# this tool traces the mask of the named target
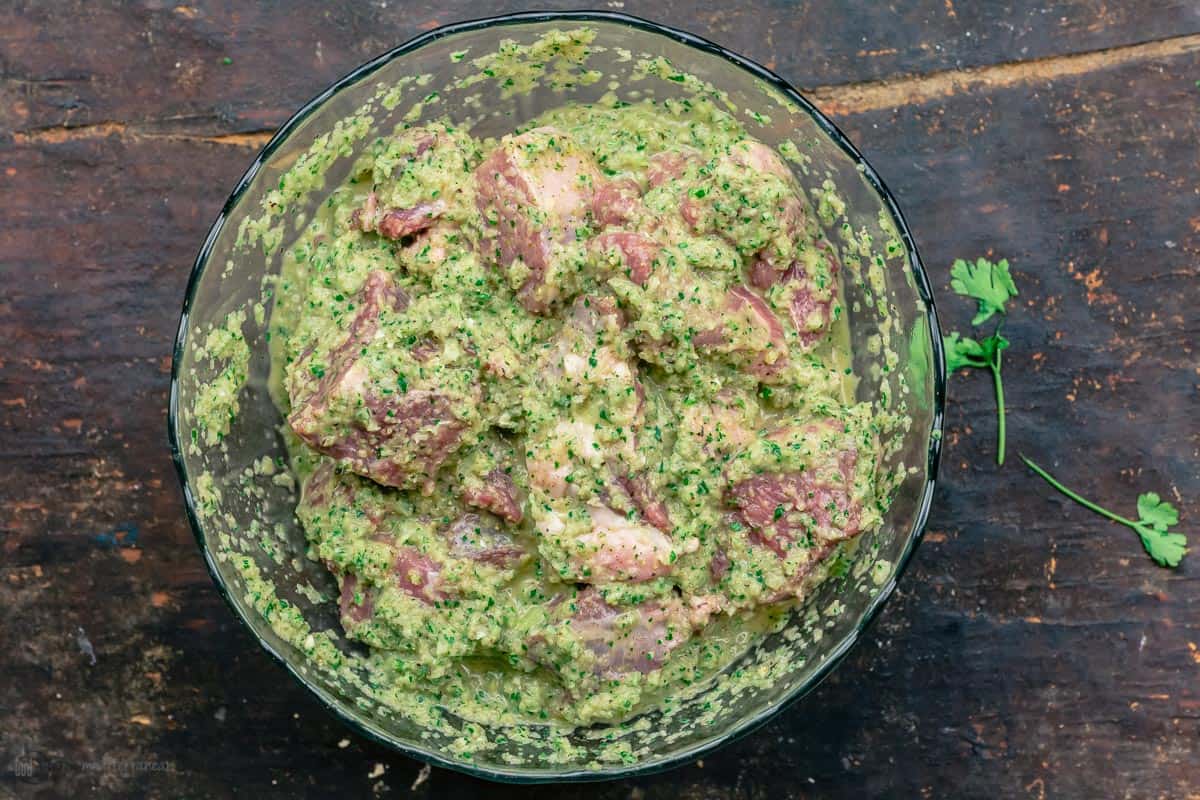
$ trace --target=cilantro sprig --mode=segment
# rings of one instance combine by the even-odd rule
[[[971,325],[978,326],[1000,314],[992,335],[979,339],[966,337],[955,331],[943,337],[947,370],[951,372],[963,368],[986,369],[992,373],[997,405],[997,464],[1004,465],[1006,445],[1006,418],[1002,371],[1003,352],[1010,347],[1010,342],[1001,332],[1009,301],[1019,295],[1005,258],[995,263],[980,257],[973,263],[960,259],[955,261],[951,270],[951,287],[957,294],[977,300],[978,308]],[[1095,504],[1066,487],[1034,462],[1022,455],[1025,464],[1058,491],[1089,510],[1130,528],[1137,533],[1146,551],[1158,565],[1175,568],[1187,552],[1187,536],[1171,529],[1179,523],[1178,511],[1155,492],[1140,494],[1137,500],[1138,520],[1129,519]]]
[[[974,264],[961,259],[955,261],[951,270],[951,287],[957,294],[978,300],[978,310],[971,323],[977,326],[990,319],[997,313],[1006,316],[1008,300],[1018,295],[1006,258],[994,263],[980,257]],[[1000,334],[1001,321],[990,336],[980,340],[964,337],[954,331],[943,339],[948,372],[967,367],[989,370],[993,377],[998,410],[997,439],[997,463],[1003,466],[1006,449],[1006,412],[1001,372],[1003,351],[1010,346],[1010,341]]]
[[[1110,511],[1084,498],[1066,487],[1030,459],[1022,455],[1022,459],[1026,465],[1058,491],[1086,508],[1111,520],[1129,527],[1138,534],[1147,553],[1158,565],[1166,567],[1177,567],[1187,551],[1187,538],[1183,533],[1173,532],[1169,529],[1179,523],[1178,511],[1169,502],[1163,501],[1157,493],[1152,492],[1140,494],[1136,502],[1139,519],[1135,521]]]

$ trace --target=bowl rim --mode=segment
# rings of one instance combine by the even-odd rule
[[[754,61],[695,34],[635,16],[612,11],[588,10],[552,12],[520,12],[450,23],[414,37],[351,70],[300,107],[265,144],[235,186],[209,230],[190,271],[174,346],[168,405],[168,443],[183,495],[188,522],[219,594],[262,647],[338,719],[358,734],[408,757],[491,781],[524,784],[601,781],[652,774],[691,762],[756,730],[815,689],[840,663],[859,640],[893,594],[925,532],[936,484],[941,450],[947,377],[941,332],[930,282],[908,225],[894,197],[873,167],[839,128],[785,79]],[[261,635],[238,605],[220,573],[201,524],[184,459],[179,427],[179,385],[193,299],[215,243],[233,210],[263,165],[303,122],[340,91],[359,82],[392,61],[445,37],[487,28],[553,22],[596,22],[622,25],[659,36],[721,58],[759,78],[804,110],[822,131],[850,157],[883,202],[903,242],[928,329],[933,365],[933,413],[927,450],[926,478],[913,524],[892,577],[871,602],[856,623],[806,682],[794,687],[783,699],[765,706],[724,733],[712,736],[670,756],[630,765],[546,772],[484,767],[415,744],[403,742],[342,709],[327,691],[311,682]]]

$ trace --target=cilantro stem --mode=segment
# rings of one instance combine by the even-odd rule
[[[998,440],[997,463],[1002,466],[1004,464],[1006,447],[1006,420],[1004,394],[1001,373],[1002,350],[997,350],[995,361],[990,367],[993,375],[998,412]]]
[[[1058,491],[1086,508],[1111,520],[1127,526],[1140,533],[1136,523],[1124,517],[1109,511],[1098,505],[1089,501],[1066,487],[1039,466],[1023,455],[1020,456],[1026,465]]]

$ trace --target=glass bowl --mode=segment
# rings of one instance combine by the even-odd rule
[[[847,653],[888,599],[922,535],[934,488],[942,431],[945,367],[930,287],[904,219],[880,178],[839,130],[780,77],[736,54],[689,34],[618,13],[524,13],[452,25],[426,33],[356,69],[300,109],[266,145],[234,189],[206,238],[191,274],[175,346],[169,409],[169,435],[190,521],[212,577],[228,603],[266,649],[328,708],[358,732],[415,758],[489,779],[518,782],[595,780],[645,773],[690,761],[760,725],[814,688]],[[843,204],[826,221],[847,265],[844,292],[860,398],[903,413],[910,423],[883,468],[900,477],[881,529],[864,535],[844,576],[823,583],[785,627],[748,651],[711,683],[670,711],[648,712],[625,723],[551,734],[544,726],[478,725],[448,715],[438,726],[419,725],[380,700],[357,667],[357,646],[341,637],[333,581],[323,567],[305,558],[305,538],[294,518],[295,489],[277,467],[284,455],[280,416],[267,393],[268,360],[264,325],[281,250],[328,191],[348,174],[356,149],[409,115],[412,120],[447,115],[479,136],[499,136],[548,108],[570,101],[591,102],[610,90],[622,98],[706,95],[722,99],[753,135],[776,147],[790,140],[798,181],[807,192],[832,187]],[[203,446],[195,432],[194,405],[201,390],[231,366],[204,356],[204,342],[235,313],[251,353],[233,421],[219,446]],[[529,46],[551,31],[594,30],[585,64],[561,63],[524,87],[489,80],[475,59],[502,49],[503,39]],[[318,640],[336,648],[335,666],[319,665],[306,655]],[[301,215],[274,215],[283,200]],[[300,179],[327,169],[327,182]],[[360,125],[334,124],[357,113]]]

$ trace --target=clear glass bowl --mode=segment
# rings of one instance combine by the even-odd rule
[[[362,734],[416,758],[486,778],[514,782],[591,780],[645,773],[689,761],[753,729],[814,688],[847,653],[888,599],[922,535],[932,497],[941,441],[945,369],[930,287],[904,219],[879,177],[841,132],[782,79],[755,63],[690,34],[616,13],[529,13],[463,23],[433,30],[360,67],[301,108],[266,145],[229,197],[198,255],[187,290],[174,355],[169,415],[170,440],[191,524],[214,580],[235,612],[269,652],[334,713]],[[279,599],[266,611],[278,620],[281,606],[301,615],[313,632],[332,631],[339,648],[352,654],[357,646],[342,639],[336,611],[336,590],[324,568],[304,558],[304,537],[293,516],[295,498],[290,487],[253,467],[263,456],[282,457],[281,418],[265,391],[269,366],[262,314],[252,310],[264,297],[264,278],[280,270],[279,248],[270,255],[237,242],[249,218],[259,215],[287,172],[333,124],[375,99],[370,136],[389,131],[412,103],[438,90],[440,99],[430,116],[446,114],[478,135],[500,135],[546,109],[570,101],[591,102],[630,74],[640,57],[666,57],[673,66],[726,93],[738,118],[759,138],[774,146],[791,139],[810,160],[796,175],[807,191],[829,180],[845,203],[844,224],[877,246],[884,266],[881,282],[845,281],[846,304],[859,383],[859,400],[905,402],[911,425],[893,460],[908,468],[879,531],[867,534],[848,577],[823,584],[787,628],[753,648],[730,669],[763,669],[770,678],[751,685],[716,682],[665,719],[656,711],[624,724],[575,731],[567,754],[541,746],[536,725],[519,745],[500,728],[481,728],[489,747],[466,754],[452,731],[430,731],[370,699],[343,673],[313,667],[292,636],[283,636],[264,617],[265,600],[247,591],[245,572],[249,566],[274,583]],[[476,72],[475,56],[495,51],[503,38],[527,45],[550,30],[595,29],[593,51],[585,67],[605,73],[603,79],[553,89],[545,85],[513,96],[493,84],[475,84],[473,101],[455,83]],[[219,365],[195,357],[209,330],[239,308],[249,310],[244,330],[252,355],[235,422],[221,447],[199,447],[192,442],[192,402]],[[615,88],[618,95],[666,97],[689,90],[678,79],[630,82]],[[354,155],[351,143],[329,168],[329,189],[347,175]],[[888,336],[897,363],[880,370],[879,336]],[[298,202],[308,212],[324,198],[319,187]],[[281,230],[285,245],[296,230]],[[388,99],[383,91],[401,85]],[[410,80],[428,73],[429,82]]]

